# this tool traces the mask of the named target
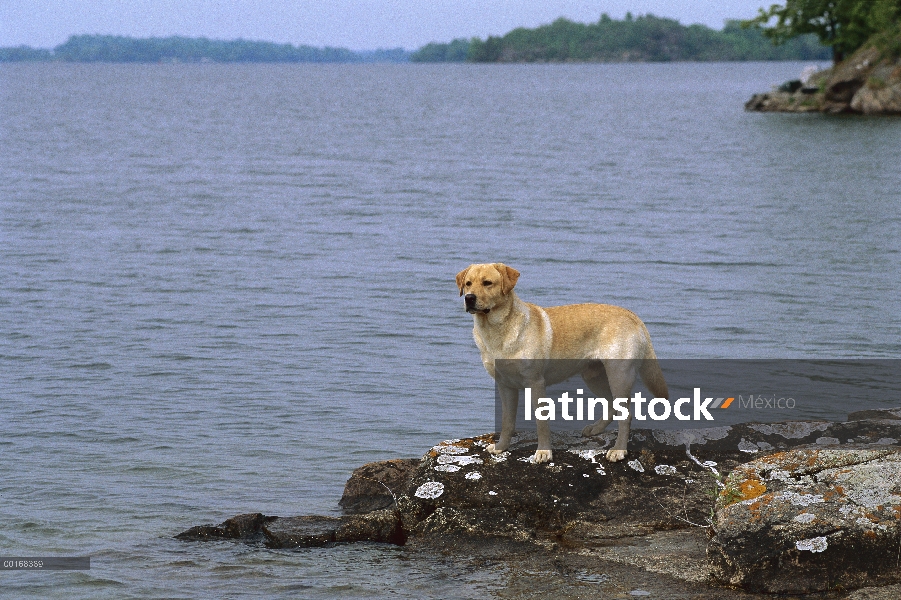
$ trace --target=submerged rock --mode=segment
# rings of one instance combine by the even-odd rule
[[[259,513],[239,515],[227,520],[218,526],[210,525],[195,526],[174,537],[186,541],[206,541],[230,539],[247,543],[259,543],[271,548],[293,548],[323,546],[335,543],[370,541],[404,545],[406,536],[400,527],[400,518],[394,510],[380,510],[361,515],[339,517],[313,516],[284,517],[266,516]]]
[[[763,457],[732,470],[719,497],[713,525],[715,534],[707,548],[714,576],[723,583],[769,593],[805,593],[880,583],[898,583],[901,579],[897,558],[901,544],[901,448],[865,446],[799,448]]]

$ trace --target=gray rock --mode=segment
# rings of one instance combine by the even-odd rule
[[[733,469],[719,497],[713,527],[715,534],[707,550],[714,578],[726,584],[769,593],[802,593],[900,582],[901,572],[897,559],[901,545],[901,448],[873,444],[798,448],[764,457]]]
[[[823,112],[832,114],[853,113],[872,115],[901,115],[901,59],[886,50],[876,41],[870,41],[847,59],[831,68],[812,75],[807,85],[799,87],[796,82],[787,82],[770,93],[756,94],[745,104],[745,110],[760,112]]]
[[[741,425],[694,430],[666,431],[633,429],[628,460],[611,464],[602,457],[617,435],[611,431],[590,439],[574,434],[553,434],[554,460],[547,464],[531,464],[536,442],[533,434],[518,437],[507,453],[496,458],[485,451],[491,436],[445,442],[430,449],[414,472],[408,494],[397,499],[404,530],[413,536],[448,534],[506,537],[519,540],[562,539],[577,545],[601,537],[613,538],[632,536],[637,531],[656,531],[707,525],[722,478],[738,465],[765,453],[809,445],[840,449],[850,442],[881,448],[901,440],[901,423],[887,419],[844,423],[798,422]]]
[[[854,525],[869,540],[858,515],[849,521],[839,509],[805,518],[790,500],[818,494],[827,500],[827,490],[848,469],[862,473],[872,457],[885,467],[887,482],[900,447],[901,421],[894,412],[868,411],[849,423],[812,422],[758,423],[680,431],[633,429],[626,461],[610,463],[603,457],[616,438],[615,430],[589,439],[574,433],[553,434],[553,462],[534,465],[530,460],[537,444],[533,433],[517,436],[508,452],[496,458],[485,451],[492,435],[441,442],[419,459],[373,463],[355,471],[345,490],[346,507],[356,510],[370,502],[395,505],[389,508],[339,517],[276,517],[259,514],[240,515],[217,526],[196,526],[177,536],[184,540],[235,540],[282,549],[363,541],[408,544],[429,551],[472,553],[474,548],[515,549],[518,556],[547,557],[585,573],[583,582],[618,574],[644,589],[683,590],[664,597],[751,598],[755,590],[791,586],[818,589],[817,572],[845,570],[849,536],[836,528]],[[772,503],[798,510],[788,514],[789,528],[765,527],[752,531],[759,543],[730,525],[731,513],[748,507],[758,479],[771,495],[785,491],[784,499]],[[805,491],[779,479],[772,483],[751,466],[800,449],[819,458],[815,467],[794,466],[799,478],[817,479],[821,491]],[[852,564],[847,578],[824,578],[849,588],[893,581],[882,573],[867,581]],[[787,582],[778,569],[785,556],[812,566]],[[891,541],[897,529],[883,521],[871,521],[877,539]],[[753,566],[746,577],[734,573],[744,557]],[[707,554],[704,549],[709,532],[717,533]],[[741,594],[719,586],[745,585]],[[826,550],[818,553],[818,537],[826,538]],[[752,471],[760,477],[746,480],[735,479]],[[810,501],[813,511],[825,510],[821,502]],[[865,501],[862,490],[849,497]],[[872,552],[887,550],[881,540]],[[375,481],[388,482],[391,493]],[[822,598],[845,597],[824,592]],[[776,583],[760,583],[767,576]],[[603,572],[590,571],[593,563]],[[885,494],[900,493],[886,487]]]
[[[381,509],[389,508],[394,505],[396,497],[406,493],[413,472],[419,464],[420,459],[396,459],[385,461],[369,463],[354,470],[346,485],[339,504],[347,514],[359,514]]]

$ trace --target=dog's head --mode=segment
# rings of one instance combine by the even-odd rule
[[[520,274],[514,269],[501,263],[493,263],[491,264],[473,264],[456,275],[456,281],[461,296],[464,296],[465,308],[467,312],[474,314],[486,314],[497,305],[507,300],[508,295],[513,289]]]

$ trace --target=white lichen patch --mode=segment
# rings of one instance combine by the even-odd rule
[[[441,455],[437,457],[436,462],[441,465],[446,465],[455,464],[461,466],[465,466],[475,464],[483,464],[483,460],[478,457],[469,455],[459,456],[461,455]]]
[[[806,437],[816,431],[824,431],[829,427],[829,422],[787,422],[785,423],[761,424],[749,424],[748,427],[753,430],[765,435],[778,435],[787,439],[800,439]]]
[[[465,478],[469,480],[478,480],[482,478],[482,476],[480,472],[476,471],[473,471],[466,474]]]
[[[459,471],[461,467],[457,465],[453,464],[440,464],[432,468],[434,471],[443,472],[454,472]]]
[[[492,490],[488,492],[488,495],[493,496],[499,495],[496,492]]]
[[[473,442],[473,445],[478,446],[482,448],[486,448],[490,443],[480,439],[478,439]]]
[[[490,456],[491,460],[495,463],[500,463],[506,461],[510,455],[510,451],[506,451],[500,454]]]
[[[809,551],[815,553],[822,552],[826,550],[828,546],[827,537],[816,537],[811,539],[799,540],[795,543],[797,549],[803,551]]]
[[[627,465],[634,470],[641,473],[645,472],[645,470],[641,463],[637,460],[630,460],[632,461],[628,461]]]
[[[808,524],[816,519],[816,515],[811,513],[805,512],[794,517],[793,521],[803,524]]]
[[[881,506],[889,506],[901,504],[901,496],[892,493],[888,490],[884,488],[868,488],[862,489],[857,487],[846,492],[849,499],[860,506],[871,509],[875,509]]]
[[[766,480],[773,481],[788,481],[791,479],[791,475],[788,471],[782,470],[777,469],[770,472],[769,476]]]
[[[760,450],[765,451],[770,451],[774,449],[774,446],[765,441],[760,441],[756,443],[756,444]]]
[[[728,436],[732,428],[729,426],[688,430],[653,430],[653,436],[656,441],[667,445],[674,446],[697,444],[704,444],[708,441],[714,441],[722,439]]]
[[[449,445],[437,445],[431,449],[440,455],[453,455],[468,454],[469,449],[461,446]]]
[[[596,460],[597,456],[602,456],[605,452],[601,449],[587,449],[579,450],[571,449],[567,451],[578,456],[583,459],[588,460],[593,463],[597,464],[598,461]]]
[[[802,494],[792,491],[785,491],[774,496],[774,499],[778,500],[782,500],[790,503],[794,506],[799,506],[806,507],[812,504],[821,503],[825,502],[824,497],[818,494]]]
[[[461,439],[457,438],[455,439],[451,439],[442,441],[441,444],[444,445],[453,445],[461,441]]]
[[[583,477],[587,478],[591,476],[590,475],[586,473],[583,473]]]
[[[741,452],[752,453],[756,453],[760,451],[760,448],[755,443],[745,440],[745,438],[741,438],[738,448]]]
[[[889,445],[898,444],[898,440],[894,438],[880,438],[880,439],[873,443],[873,445]]]
[[[677,470],[674,466],[662,464],[654,467],[655,472],[659,475],[676,475]]]
[[[815,443],[819,445],[838,445],[842,442],[837,438],[831,437],[821,437],[816,439]]]
[[[429,482],[424,483],[418,487],[414,494],[416,497],[426,499],[434,499],[440,497],[444,491],[444,484],[440,482],[429,481]]]

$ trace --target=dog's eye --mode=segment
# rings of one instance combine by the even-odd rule
[[[483,285],[487,287],[493,285],[493,282],[489,281],[485,281],[484,280]]]
[[[472,283],[471,281],[467,281],[465,284],[466,287],[471,287]]]

